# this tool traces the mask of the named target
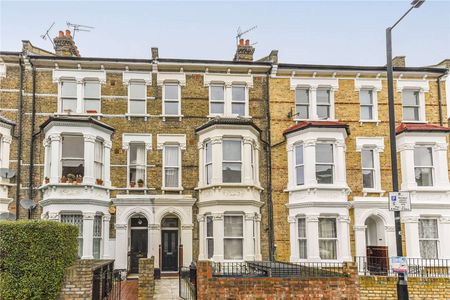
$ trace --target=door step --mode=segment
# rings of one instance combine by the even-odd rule
[[[178,277],[179,275],[180,274],[176,271],[172,271],[174,272],[161,272],[161,276],[162,278],[165,277]]]
[[[131,273],[127,275],[127,280],[135,280],[139,279],[139,274],[135,273]]]

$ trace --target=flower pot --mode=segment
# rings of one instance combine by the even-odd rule
[[[143,183],[138,183],[138,187],[141,188],[143,187]]]
[[[95,110],[86,110],[86,113],[91,114],[95,114],[98,112]]]
[[[130,187],[133,188],[135,187],[135,182],[134,181],[130,181]]]

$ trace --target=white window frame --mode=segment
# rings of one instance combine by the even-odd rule
[[[306,120],[310,119],[311,111],[311,92],[309,87],[307,86],[297,86],[295,90],[295,120]],[[307,103],[305,103],[297,102],[297,94],[299,90],[306,91],[307,95]],[[300,117],[299,112],[297,108],[299,106],[306,106],[307,108],[307,117],[305,118]]]
[[[63,161],[66,160],[78,160],[83,161],[83,178],[85,177],[87,165],[86,167],[86,154],[84,146],[85,141],[84,140],[84,136],[80,133],[81,134],[69,133],[62,133],[61,136],[60,146],[61,152],[60,150],[59,165],[59,176],[60,178],[63,174]],[[82,158],[78,158],[74,157],[63,158],[63,138],[68,136],[75,137],[80,137],[83,143],[83,156]],[[74,174],[72,175],[76,175],[78,174]],[[48,158],[51,159],[51,158],[52,157]]]
[[[376,93],[373,89],[367,88],[363,88],[359,90],[360,98],[360,122],[371,121],[372,121],[376,120],[375,115],[376,106],[375,104],[374,97],[375,99],[374,94]],[[367,92],[370,97],[371,103],[369,104],[362,103],[362,93],[365,93],[363,92]],[[370,113],[372,117],[370,118],[363,118],[362,113],[363,108],[370,108]]]
[[[382,89],[382,83],[381,79],[377,78],[361,78],[357,77],[354,82],[355,86],[355,90],[359,93],[360,113],[360,124],[367,123],[376,123],[377,126],[380,123],[378,111],[378,94]],[[372,119],[361,119],[361,90],[372,90]]]
[[[297,221],[296,225],[297,233],[298,253],[298,257],[300,260],[309,258],[308,257],[308,246],[307,231],[306,224],[307,226],[306,217],[304,216],[299,216],[298,218],[297,216]],[[305,223],[305,232],[304,236],[300,236],[299,226],[300,222],[300,220],[303,220]],[[300,242],[304,242],[305,243],[305,247],[306,253],[305,251],[304,256],[301,255],[301,251]]]
[[[338,218],[335,216],[319,216],[317,225],[319,230],[318,231],[319,251],[319,255],[321,260],[325,260],[326,261],[328,260],[333,261],[339,259],[340,255],[339,250],[339,241],[338,236],[339,238],[338,225]],[[319,224],[321,219],[333,219],[335,223],[336,231],[336,237],[332,238],[326,238],[319,236],[321,235],[320,228]],[[320,256],[320,241],[334,241],[335,243],[336,253],[336,257],[334,258],[325,258],[325,259]]]
[[[209,117],[221,116],[224,117],[235,117],[250,118],[249,113],[249,87],[245,83],[237,82],[233,82],[232,84],[228,85],[223,82],[214,82],[209,85]],[[234,103],[238,103],[242,104],[242,101],[233,101],[232,96],[232,91],[233,87],[239,87],[244,88],[244,95],[245,99],[244,106],[244,115],[240,115],[232,113],[232,107]],[[224,91],[224,101],[216,100],[212,100],[211,91],[212,87],[219,87],[223,87]],[[222,103],[224,107],[224,111],[223,114],[217,113],[213,113],[211,110],[212,106],[211,103]]]
[[[431,185],[427,185],[423,186],[417,184],[417,180],[415,179],[417,186],[421,188],[425,187],[432,187],[436,185],[435,166],[435,160],[434,162],[435,154],[433,145],[421,144],[416,144],[414,148],[413,156],[415,153],[416,149],[421,148],[425,148],[430,149],[431,161],[432,165],[430,166],[420,166],[416,165],[415,160],[414,163],[414,179],[415,177],[415,170],[418,168],[430,168],[431,170]]]
[[[429,81],[425,79],[398,79],[396,83],[397,92],[402,93],[401,97],[402,109],[402,118],[405,122],[412,123],[416,122],[418,123],[422,123],[426,122],[426,112],[425,93],[429,92]],[[415,90],[419,92],[419,121],[408,120],[404,120],[403,115],[403,91],[407,90]]]
[[[128,83],[128,92],[127,115],[132,116],[147,115],[147,85],[145,81],[141,80],[130,80]],[[133,85],[144,85],[144,97],[142,98],[131,98],[131,86]],[[143,113],[132,113],[130,110],[132,100],[133,101],[143,101],[144,103],[144,107],[145,109]]]
[[[248,116],[248,90],[245,84],[237,83],[233,83],[229,91],[230,111],[232,116],[240,117],[244,117]],[[232,94],[233,88],[243,88],[244,90],[244,101],[235,101],[233,98]],[[238,115],[240,114],[233,113],[233,104],[244,104],[244,114],[242,115]]]
[[[224,83],[213,83],[209,85],[209,116],[222,116],[226,115],[227,111],[226,104],[227,95],[227,90]],[[212,88],[215,87],[222,87],[224,92],[224,97],[223,101],[215,99],[214,101],[212,98]],[[223,114],[219,113],[214,113],[211,111],[212,107],[211,103],[219,103],[223,104]]]
[[[205,218],[205,247],[206,247],[205,251],[205,255],[207,259],[212,259],[214,255],[214,225],[213,216],[211,215],[206,215]],[[212,228],[212,235],[210,236],[208,235],[208,219],[212,220],[211,221],[209,224],[211,224]],[[212,254],[213,255],[209,256],[209,243],[208,243],[211,239],[212,241]]]
[[[181,111],[181,87],[179,83],[174,81],[167,81],[163,83],[162,88],[162,116],[165,117],[178,117],[182,116]],[[176,86],[177,88],[178,99],[166,99],[165,94],[167,94],[165,90],[166,86]],[[165,106],[166,102],[173,103],[177,103],[178,106],[177,111],[178,109],[177,114],[168,114],[165,109]]]
[[[80,258],[83,256],[83,248],[84,242],[83,238],[84,226],[84,218],[82,212],[78,213],[72,212],[74,213],[67,212],[63,212],[59,214],[59,218],[60,222],[66,224],[70,224],[78,227],[78,234],[77,238],[78,248],[78,254]],[[77,224],[76,225],[75,218],[80,218],[81,220],[82,221]],[[63,220],[66,216],[68,220]]]
[[[363,190],[366,189],[375,189],[376,185],[377,187],[376,179],[376,175],[375,156],[375,151],[373,148],[365,147],[361,150],[361,168],[363,179],[364,179],[364,171],[366,170],[371,172],[372,174],[372,187],[365,187],[364,184],[364,180],[362,182]],[[367,151],[370,153],[372,161],[372,168],[364,167],[363,155],[363,152],[365,152]]]
[[[243,178],[244,172],[244,159],[243,155],[244,149],[244,144],[242,139],[238,138],[232,138],[224,137],[222,141],[222,147],[221,168],[221,173],[222,183],[227,184],[240,184],[244,182],[244,176]],[[240,160],[238,161],[226,161],[223,156],[224,154],[223,150],[223,146],[226,141],[239,141],[240,143]],[[225,182],[223,176],[223,164],[225,163],[239,163],[240,165],[240,181],[238,182]]]
[[[330,163],[318,162],[317,159],[317,155],[316,153],[315,170],[315,179],[318,185],[331,185],[336,184],[336,156],[335,152],[336,150],[336,146],[334,142],[330,141],[317,141],[316,145],[314,146],[316,147],[319,145],[323,145],[323,144],[332,146],[332,162]],[[332,167],[332,182],[330,183],[319,183],[319,182],[317,178],[317,166],[320,165],[331,165]],[[317,151],[315,148],[315,152],[317,153]]]
[[[320,86],[317,88],[316,95],[316,106],[317,118],[320,120],[328,120],[332,119],[332,113],[333,115],[332,108],[332,98],[331,93],[332,95],[332,91],[331,87],[325,86]],[[319,103],[318,100],[317,93],[318,95],[319,91],[326,91],[328,95],[328,103]],[[320,118],[319,115],[318,110],[319,106],[322,107],[327,107],[328,109],[328,117],[326,118]]]
[[[244,251],[245,243],[245,222],[244,215],[239,213],[225,213],[223,216],[224,220],[223,235],[223,247],[224,260],[227,261],[241,261],[244,259],[245,255]],[[242,258],[238,259],[235,259],[225,258],[225,241],[228,240],[235,240],[237,239],[241,239],[242,241]],[[226,228],[225,222],[225,218],[227,217],[241,217],[242,219],[242,236],[226,236],[225,233],[225,226]]]
[[[100,139],[97,139],[96,138],[94,147],[95,147],[99,147],[96,145],[100,144],[101,156],[101,161],[97,161],[96,158],[95,152],[95,148],[94,149],[94,157],[93,155],[94,163],[94,171],[93,173],[95,178],[95,172],[96,166],[100,165],[100,177],[94,179],[99,179],[103,180],[104,178],[104,155],[105,157],[104,148],[104,141]]]
[[[212,151],[212,144],[211,140],[208,140],[204,142],[204,181],[206,185],[211,185],[212,181],[213,166]],[[211,160],[212,161],[208,162],[207,157],[208,145],[210,150],[211,148]],[[209,172],[208,173],[208,168],[210,168],[211,177],[209,180],[208,176]]]
[[[69,113],[72,114],[76,114],[79,112],[78,105],[78,93],[79,89],[78,88],[78,84],[75,78],[65,78],[61,80],[60,79],[58,86],[58,96],[59,94],[58,101],[58,113],[65,114],[70,114],[62,109],[64,108],[63,103],[65,98],[66,99],[75,100],[75,111]],[[75,93],[74,97],[63,97],[63,93],[62,92],[64,83],[68,83],[66,82],[74,83],[76,87]]]
[[[428,259],[438,259],[440,256],[440,248],[439,229],[439,218],[427,217],[422,217],[418,219],[419,243],[419,250],[421,258]],[[435,238],[427,238],[421,237],[420,232],[420,225],[422,220],[434,220],[436,225],[436,229],[437,237]],[[434,241],[436,244],[436,257],[423,257],[423,256],[420,250],[421,249],[420,244],[424,241]]]
[[[374,188],[364,188],[361,180],[361,187],[362,191],[365,195],[368,193],[379,193],[381,194],[385,192],[382,190],[381,181],[380,154],[380,153],[384,152],[384,137],[356,137],[356,151],[361,152],[364,150],[373,150],[374,168]],[[362,153],[361,155],[361,175],[362,173]]]
[[[402,91],[402,120],[405,122],[424,122],[424,111],[423,113],[424,108],[422,105],[420,89],[408,88],[403,90]],[[405,108],[416,109],[417,109],[418,119],[416,120],[405,119]],[[405,105],[404,100],[405,92],[411,93],[411,91],[416,98],[417,102],[417,104],[413,105],[411,104]]]
[[[162,182],[162,189],[165,190],[177,190],[181,189],[182,185],[182,168],[181,164],[182,166],[181,148],[179,144],[173,143],[166,143],[168,144],[164,144],[163,148],[162,163],[163,167]],[[166,172],[166,168],[177,168],[178,170],[178,186],[174,187],[170,187],[166,186],[166,182],[165,178]],[[171,166],[167,166],[166,163],[165,157],[167,148],[176,148],[178,152],[178,165]]]
[[[137,144],[141,145],[144,149],[144,162],[142,166],[144,167],[144,176],[143,181],[144,181],[142,189],[147,187],[147,152],[148,150],[146,145],[145,142],[141,141],[130,141],[129,144],[127,152],[127,188],[131,188],[130,181],[131,181],[130,174],[130,170],[132,166],[138,167],[136,166],[141,166],[142,165],[135,164],[131,164],[131,145],[133,144]],[[138,188],[138,180],[136,180],[134,188]]]
[[[93,227],[93,240],[92,249],[93,253],[92,254],[94,259],[100,259],[102,258],[103,242],[102,244],[103,234],[103,219],[102,215],[97,214],[94,216]],[[98,252],[98,257],[95,256],[95,250],[94,248],[97,241],[99,247]],[[96,224],[99,228],[99,230],[96,230]]]
[[[294,156],[293,160],[294,162],[295,168],[294,173],[295,171],[295,185],[297,186],[301,186],[305,185],[305,171],[304,156],[305,158],[304,151],[304,147],[303,143],[299,143],[294,145],[294,152],[293,150]],[[298,174],[296,169],[300,167],[303,167],[303,183],[301,184],[298,183],[298,179],[297,176]],[[301,147],[302,149],[303,158],[302,159],[303,163],[301,164],[297,164],[297,148],[298,148]]]
[[[85,111],[86,101],[95,100],[93,101],[98,101],[99,106],[99,110],[95,113],[93,114],[101,114],[102,108],[101,97],[102,99],[101,92],[101,84],[99,80],[94,78],[85,78],[85,79],[82,84],[83,84],[82,89],[82,110],[81,110],[83,114],[90,114]],[[97,84],[98,92],[98,98],[86,98],[85,95],[85,87],[88,82],[89,84],[93,83]]]

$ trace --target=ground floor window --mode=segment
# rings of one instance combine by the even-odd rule
[[[82,258],[83,252],[83,215],[81,214],[61,214],[61,221],[62,223],[74,225],[78,227],[78,256]]]
[[[224,258],[230,260],[239,260],[243,259],[243,216],[239,216],[235,215],[233,216],[227,215],[229,216],[224,216]]]
[[[210,259],[213,257],[214,253],[214,247],[213,228],[213,220],[212,216],[207,216],[206,219],[206,234],[207,258]]]
[[[419,219],[419,236],[420,254],[422,258],[438,258],[438,228],[437,219]]]
[[[298,218],[298,233],[299,253],[299,258],[302,259],[306,259],[307,257],[307,247],[306,228],[306,220],[303,216],[302,218]]]
[[[94,259],[100,259],[101,248],[102,232],[102,216],[98,215],[97,214],[94,218],[94,222],[93,239],[93,255]]]
[[[337,237],[336,218],[319,218],[319,243],[320,259],[337,259]]]

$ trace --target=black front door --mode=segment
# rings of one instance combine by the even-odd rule
[[[178,230],[162,230],[162,271],[178,271]]]
[[[148,231],[145,229],[131,229],[131,240],[130,263],[130,273],[139,273],[139,258],[147,258],[148,244]]]

